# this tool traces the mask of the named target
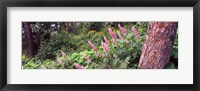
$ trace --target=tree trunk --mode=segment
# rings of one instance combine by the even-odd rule
[[[70,23],[66,22],[66,32],[69,32],[69,24]]]
[[[178,27],[178,22],[149,22],[147,33],[146,40],[144,43],[141,56],[140,59],[138,67],[141,69],[160,69],[164,68],[164,67],[168,62],[170,58],[170,55],[172,51],[173,47],[173,43],[176,35],[176,31]]]
[[[32,31],[30,27],[30,23],[25,22],[24,25],[25,31],[25,35],[26,39],[25,39],[28,53],[30,57],[34,57],[37,52],[37,49],[36,45],[33,40]]]

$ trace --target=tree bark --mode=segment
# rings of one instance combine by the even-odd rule
[[[32,34],[33,36],[32,31],[30,27],[30,23],[26,22],[24,22],[25,33],[26,41],[25,39],[26,42],[27,50],[30,57],[34,57],[37,52],[37,47],[33,40],[33,38]]]
[[[66,32],[69,32],[69,24],[70,23],[66,22]]]
[[[165,66],[168,62],[170,58],[170,55],[172,51],[173,47],[173,43],[176,35],[176,31],[178,27],[178,22],[149,22],[148,27],[146,39],[144,43],[141,56],[139,62],[138,68],[143,69],[161,69],[165,67]]]

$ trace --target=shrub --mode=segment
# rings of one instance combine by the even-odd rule
[[[44,43],[41,47],[38,54],[37,54],[36,58],[29,59],[24,55],[22,56],[22,60],[23,68],[26,69],[34,69],[38,68],[47,69],[76,69],[76,68],[80,69],[84,68],[85,69],[137,69],[137,66],[139,61],[142,48],[146,35],[147,23],[143,22],[139,22],[132,24],[123,26],[114,27],[111,28],[114,35],[109,34],[108,28],[107,27],[103,28],[99,31],[91,30],[87,32],[81,33],[79,35],[73,34],[75,33],[60,32],[55,36],[50,39],[48,43]],[[178,54],[178,33],[177,35],[174,43],[172,57],[176,58]],[[165,68],[170,69],[172,69],[177,68],[174,62],[170,61],[166,66]],[[125,29],[123,28],[127,29],[122,31],[121,29]],[[119,35],[123,37],[121,39]],[[90,44],[88,44],[88,41],[90,41]],[[133,31],[134,27],[136,30]]]
[[[59,32],[61,33],[57,34],[50,39],[49,42],[45,43],[42,43],[38,52],[35,57],[40,60],[44,60],[49,59],[55,60],[56,56],[56,53],[61,50],[67,51],[69,52],[75,50],[76,50],[77,46],[71,41],[69,40],[71,40],[70,36],[74,36],[73,35],[66,32],[61,31]]]

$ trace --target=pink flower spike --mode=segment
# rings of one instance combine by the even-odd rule
[[[112,37],[115,42],[116,38],[116,37],[111,28],[107,29],[109,30],[109,33],[111,37]]]
[[[85,68],[76,63],[74,63],[74,66],[78,69],[83,69]]]
[[[81,55],[84,56],[82,57],[88,61],[91,61],[85,54]]]
[[[90,41],[88,41],[89,45],[96,51],[97,51],[97,49],[94,44]]]
[[[109,45],[110,44],[106,37],[104,35],[104,39],[107,45],[108,44]]]
[[[118,28],[125,34],[126,34],[126,32],[125,28],[124,28],[120,26],[122,25],[118,24]]]
[[[121,27],[121,25],[119,23],[118,26],[119,30]]]
[[[107,45],[103,42],[101,42],[103,48],[105,53],[106,53],[107,56],[109,49]]]
[[[61,50],[62,57],[65,57],[67,55],[64,53],[65,52]]]
[[[137,40],[139,40],[139,37],[138,32],[134,26],[133,25],[132,30],[135,35]]]
[[[119,31],[117,32],[120,40],[122,40],[122,36]]]
[[[125,32],[127,32],[126,28],[123,28]]]

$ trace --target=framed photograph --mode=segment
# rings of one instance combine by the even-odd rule
[[[30,90],[34,89],[41,90],[96,90],[100,89],[105,90],[136,90],[146,91],[148,90],[175,91],[185,90],[190,91],[199,91],[199,57],[198,59],[199,49],[199,17],[200,5],[199,0],[173,0],[169,1],[163,0],[103,0],[99,1],[89,0],[35,0],[31,1],[19,0],[3,0],[0,5],[1,22],[0,27],[1,44],[0,49],[0,83],[1,90]]]

